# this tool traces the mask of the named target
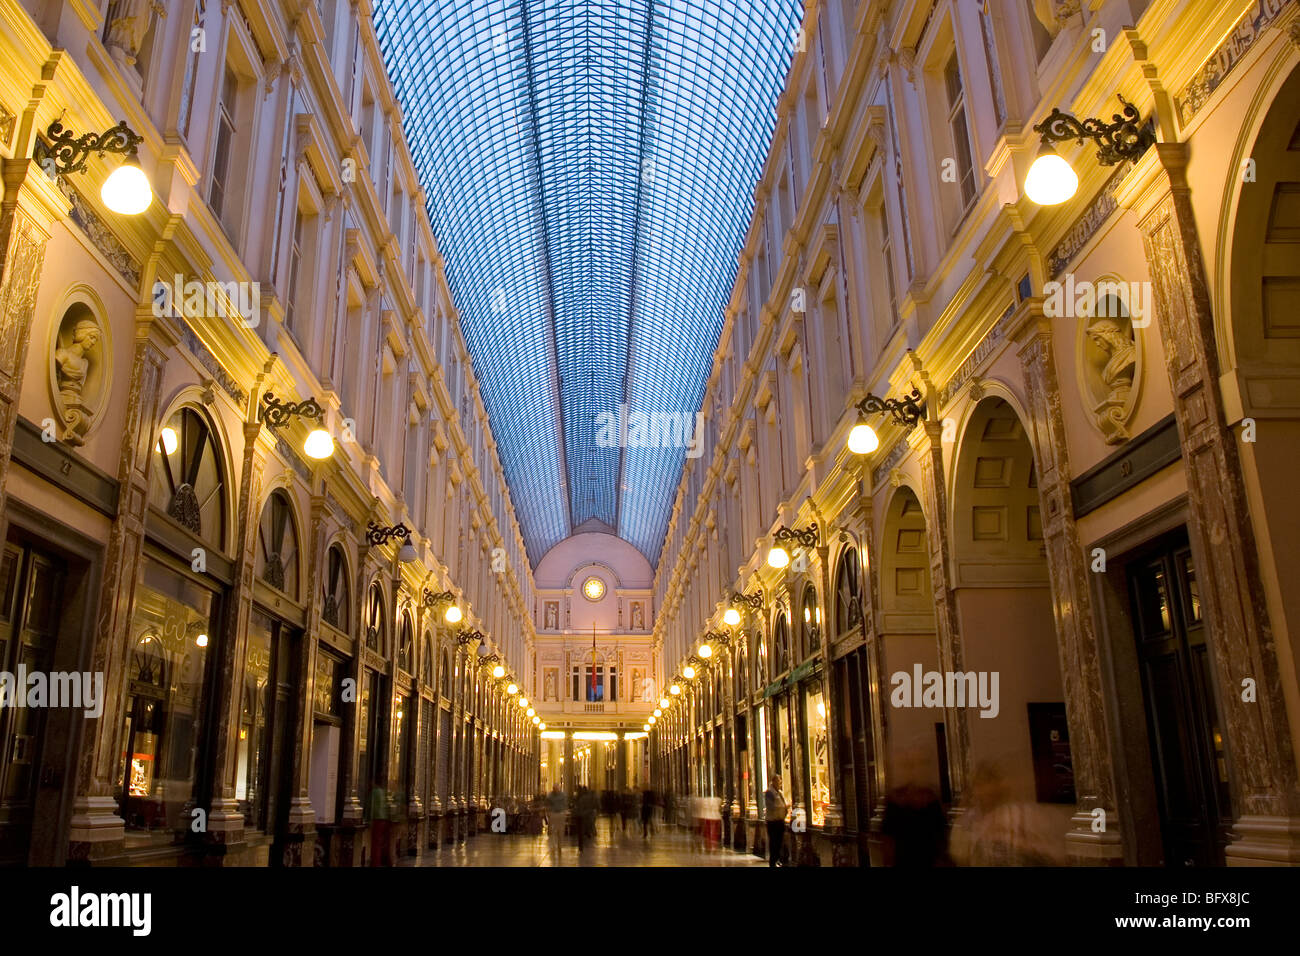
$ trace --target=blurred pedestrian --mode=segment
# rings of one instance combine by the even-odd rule
[[[546,801],[548,817],[549,839],[550,845],[556,856],[557,861],[562,854],[563,842],[567,819],[568,799],[557,782]]]
[[[887,792],[882,827],[884,861],[887,866],[906,868],[924,868],[949,865],[947,819],[939,794],[926,778],[924,755],[917,751],[906,751],[898,757],[898,783]]]
[[[764,793],[765,820],[768,838],[769,860],[769,868],[780,865],[785,833],[786,820],[789,810],[781,788],[782,780],[780,776],[774,775],[771,779],[768,787]]]

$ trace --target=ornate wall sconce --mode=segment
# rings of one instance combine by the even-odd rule
[[[107,178],[101,188],[101,199],[110,210],[125,215],[134,215],[144,212],[153,201],[152,188],[138,161],[138,146],[144,139],[128,126],[125,120],[103,133],[87,133],[77,137],[57,120],[48,127],[50,174],[55,175],[68,175],[86,170],[91,153],[101,157],[107,154],[126,156],[124,163]]]
[[[410,540],[410,530],[403,523],[391,526],[380,526],[372,521],[367,524],[366,538],[369,544],[376,547],[381,546],[394,538],[405,538],[405,542],[399,551],[398,558],[404,563],[411,563],[418,560],[418,556]]]
[[[330,458],[334,451],[333,439],[322,426],[323,409],[313,396],[295,403],[279,400],[269,391],[262,396],[262,419],[270,429],[276,430],[289,424],[297,417],[313,420],[317,423],[317,427],[311,430],[304,442],[303,449],[305,454],[312,459],[321,460]]]
[[[898,424],[907,428],[913,427],[924,415],[921,390],[914,388],[911,393],[900,398],[881,398],[869,392],[856,406],[859,413],[859,420],[848,436],[848,447],[851,452],[861,455],[873,453],[879,446],[879,437],[875,430],[867,421],[867,416],[879,413],[887,413]]]
[[[778,529],[774,536],[774,545],[767,555],[767,563],[770,567],[780,569],[787,567],[790,562],[790,553],[786,546],[788,542],[794,542],[803,548],[815,548],[819,542],[818,527],[815,522],[805,529],[791,528],[784,526]]]
[[[1091,140],[1097,144],[1097,160],[1100,165],[1113,166],[1127,160],[1137,161],[1155,142],[1155,135],[1148,126],[1143,125],[1138,110],[1120,95],[1116,94],[1123,107],[1122,112],[1113,114],[1110,124],[1096,118],[1079,119],[1073,115],[1054,107],[1046,119],[1032,128],[1042,136],[1040,150],[1026,177],[1024,187],[1027,197],[1041,205],[1055,205],[1070,199],[1078,189],[1078,177],[1068,162],[1055,151],[1053,143]]]
[[[448,604],[444,617],[447,623],[452,624],[459,623],[463,618],[463,613],[455,602],[455,594],[449,590],[436,593],[429,589],[423,589],[423,603],[425,607],[432,610],[443,604]]]

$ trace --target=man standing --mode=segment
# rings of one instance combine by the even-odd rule
[[[563,841],[566,824],[568,804],[567,796],[557,782],[547,800],[548,823],[550,834],[550,844],[558,862],[562,854]]]
[[[785,833],[785,823],[789,808],[781,791],[781,777],[773,776],[764,794],[765,816],[769,850],[769,867],[775,867],[779,865]]]
[[[588,840],[595,840],[599,802],[595,792],[584,786],[580,786],[575,802],[576,825],[578,830],[578,843],[580,853],[584,851]]]
[[[653,816],[656,799],[655,792],[648,787],[643,791],[640,813],[643,839],[648,839],[653,825]]]

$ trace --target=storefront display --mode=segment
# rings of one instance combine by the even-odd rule
[[[805,697],[805,715],[807,731],[807,742],[810,824],[815,827],[824,826],[826,817],[826,810],[830,800],[830,780],[828,758],[828,722],[823,693],[819,690],[807,693]]]
[[[174,842],[189,832],[199,754],[202,743],[203,698],[217,601],[210,590],[146,557],[131,625],[133,638],[128,675],[128,697],[116,795],[126,827],[127,847]]]

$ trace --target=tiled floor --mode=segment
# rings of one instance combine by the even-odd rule
[[[581,854],[573,837],[567,839],[558,855],[552,853],[547,835],[533,836],[481,833],[460,845],[425,850],[419,859],[406,861],[400,865],[511,867],[542,866],[673,867],[729,867],[764,866],[765,862],[752,854],[720,849],[705,851],[693,849],[690,835],[679,829],[669,832],[660,831],[650,839],[642,839],[638,827],[636,833],[611,832],[610,821],[603,819],[598,822],[597,838]]]

